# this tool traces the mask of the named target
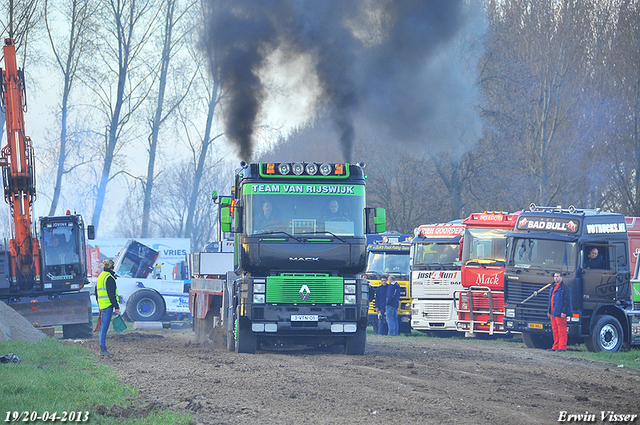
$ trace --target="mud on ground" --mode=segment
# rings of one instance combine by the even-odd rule
[[[111,360],[100,356],[99,361],[111,365],[121,377],[123,383],[140,389],[133,408],[97,406],[98,413],[121,417],[142,416],[155,409],[166,408],[192,412],[197,424],[415,424],[555,424],[562,415],[595,414],[595,423],[605,423],[600,420],[601,411],[613,411],[617,414],[640,414],[640,372],[608,363],[589,361],[564,354],[526,348],[522,342],[479,341],[467,339],[369,335],[365,356],[350,356],[311,350],[303,347],[259,351],[256,355],[229,353],[219,335],[204,343],[197,343],[192,330],[166,330],[150,332],[130,332],[108,337],[108,349],[116,355]],[[85,340],[83,345],[99,353],[98,340]]]

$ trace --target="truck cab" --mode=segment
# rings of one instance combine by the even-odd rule
[[[460,219],[451,223],[435,225],[423,225],[416,229],[411,248],[411,280],[412,312],[411,325],[413,329],[423,332],[446,331],[456,331],[457,314],[455,308],[455,292],[462,289],[460,266],[461,268],[462,240],[465,228]]]
[[[228,276],[223,293],[223,321],[228,337],[228,349],[253,353],[260,344],[267,346],[288,343],[322,346],[343,345],[347,354],[364,354],[369,301],[368,282],[360,277],[366,266],[366,234],[383,232],[385,225],[384,209],[365,209],[365,177],[363,164],[353,164],[301,162],[259,163],[248,164],[243,162],[236,174],[232,197],[220,201],[225,203],[220,210],[222,232],[233,231],[235,238],[234,274]]]
[[[464,220],[465,229],[461,271],[461,282],[464,289],[456,293],[458,317],[457,328],[468,336],[476,336],[474,334],[503,335],[508,333],[503,324],[504,312],[504,274],[505,270],[507,233],[513,229],[517,219],[518,213],[513,214],[491,211],[480,213],[474,213]]]
[[[626,221],[624,215],[593,210],[563,209],[559,207],[537,207],[532,205],[531,210],[520,214],[514,230],[508,234],[507,262],[505,274],[505,327],[512,331],[521,332],[526,346],[534,348],[547,348],[551,346],[552,338],[551,324],[547,314],[554,272],[559,272],[571,289],[573,316],[567,319],[568,335],[572,341],[583,340],[589,351],[618,351],[625,342],[630,343],[631,314],[630,250]],[[591,261],[595,253],[597,264]]]

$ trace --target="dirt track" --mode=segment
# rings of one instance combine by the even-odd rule
[[[161,406],[193,412],[198,424],[354,424],[413,423],[518,424],[558,423],[562,410],[568,415],[595,414],[595,423],[601,423],[601,411],[613,411],[617,414],[640,414],[640,372],[612,364],[589,361],[563,354],[525,348],[521,342],[500,343],[462,339],[369,335],[365,356],[350,356],[300,349],[261,351],[254,355],[229,353],[218,339],[197,345],[192,330],[169,330],[151,332],[134,332],[109,336],[108,347],[116,356],[112,359],[99,359],[109,364],[122,376],[122,382],[138,388],[140,392],[135,409],[123,412],[117,408],[101,409],[100,413],[118,416],[141,414],[154,407]],[[84,345],[98,352],[97,339],[85,341]]]

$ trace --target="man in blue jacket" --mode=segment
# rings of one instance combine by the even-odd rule
[[[397,312],[399,305],[401,290],[399,285],[393,276],[389,274],[388,279],[386,303],[386,310],[387,322],[389,331],[388,335],[399,335],[399,326]]]
[[[571,291],[569,286],[563,282],[561,274],[555,271],[554,276],[554,284],[551,290],[549,300],[548,316],[551,320],[554,342],[552,347],[549,351],[565,352],[567,345],[567,317],[572,315],[571,296]]]
[[[377,331],[379,335],[386,335],[388,331],[386,319],[386,313],[385,306],[386,308],[387,286],[387,275],[381,276],[380,285],[376,288],[375,297],[375,307],[378,311],[378,327]]]

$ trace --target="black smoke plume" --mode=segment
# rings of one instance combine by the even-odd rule
[[[433,106],[428,100],[430,94],[422,92],[425,65],[436,48],[453,37],[463,23],[462,0],[208,0],[208,11],[202,43],[214,66],[212,73],[218,78],[227,98],[224,114],[226,135],[238,148],[241,159],[251,160],[253,148],[253,135],[258,115],[267,93],[259,75],[266,65],[267,58],[277,50],[292,59],[302,54],[311,58],[321,91],[322,106],[328,111],[341,144],[345,160],[350,162],[355,138],[354,115],[365,112],[378,122],[398,131],[398,135],[408,140],[414,138],[420,122]]]

